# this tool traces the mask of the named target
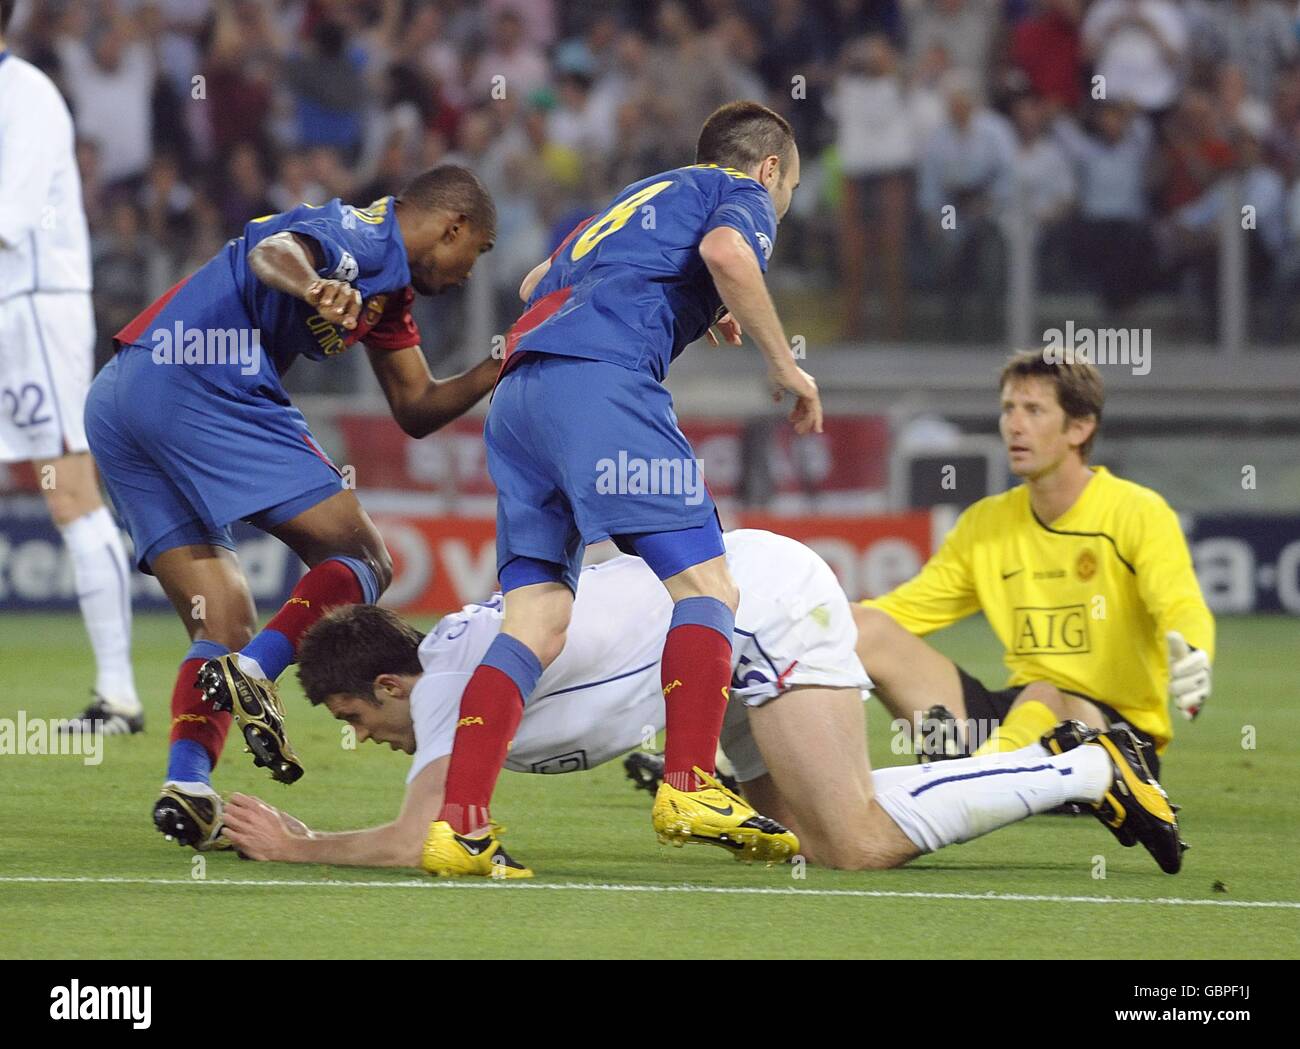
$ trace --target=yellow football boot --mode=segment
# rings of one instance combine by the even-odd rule
[[[499,879],[533,878],[533,871],[514,860],[504,849],[497,835],[505,829],[493,824],[485,835],[473,837],[457,834],[446,821],[434,821],[423,846],[421,867],[427,872],[438,877],[478,876]]]
[[[786,861],[798,852],[799,844],[796,836],[776,821],[759,814],[737,794],[697,767],[694,772],[704,786],[699,792],[679,791],[665,781],[659,785],[652,811],[652,823],[660,843],[681,847],[689,843],[708,844],[728,849],[739,861],[772,864]]]

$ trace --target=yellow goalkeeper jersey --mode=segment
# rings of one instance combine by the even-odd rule
[[[1066,513],[1049,524],[1036,519],[1025,485],[980,500],[964,511],[940,548],[916,577],[880,598],[862,603],[881,609],[914,634],[925,635],[982,610],[1005,649],[1009,688],[1042,679],[1063,690],[1105,702],[1155,739],[1161,752],[1173,736],[1167,701],[1167,630],[1179,630],[1188,643],[1214,656],[1214,620],[1202,597],[1184,536],[1174,512],[1157,492],[1097,468],[1080,496]]]

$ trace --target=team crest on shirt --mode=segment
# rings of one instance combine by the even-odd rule
[[[1086,582],[1095,575],[1097,568],[1097,561],[1094,553],[1089,549],[1085,549],[1079,555],[1076,562],[1076,570],[1079,580]]]
[[[330,279],[342,281],[350,283],[355,280],[359,272],[359,267],[357,261],[351,253],[344,251],[335,269],[331,274]]]
[[[769,261],[773,250],[773,245],[771,239],[764,233],[759,230],[756,234],[756,238],[762,251],[765,261]]]

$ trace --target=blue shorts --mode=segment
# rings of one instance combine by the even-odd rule
[[[497,491],[497,571],[520,556],[561,565],[563,582],[575,589],[585,545],[611,537],[629,552],[637,547],[632,537],[680,531],[689,549],[659,559],[677,562],[677,571],[722,554],[721,535],[701,546],[698,536],[716,530],[717,513],[691,446],[678,427],[669,391],[650,375],[603,361],[529,353],[508,371],[497,386],[484,429],[488,467]]]
[[[264,529],[275,527],[342,490],[342,476],[321,451],[299,410],[264,397],[213,387],[184,365],[154,363],[149,349],[126,346],[113,357],[91,384],[84,411],[89,445],[113,503],[131,536],[140,570],[149,572],[149,562],[163,551],[184,545],[207,544],[235,549],[229,525],[242,519]]]

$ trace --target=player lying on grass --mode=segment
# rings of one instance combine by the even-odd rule
[[[178,673],[171,700],[172,730],[166,781],[153,813],[158,830],[184,844],[201,843],[201,829],[220,802],[209,779],[223,747],[233,710],[256,761],[282,782],[293,783],[304,771],[284,732],[282,708],[272,683],[291,662],[301,634],[331,606],[378,599],[390,581],[391,561],[377,529],[286,395],[280,377],[298,356],[324,361],[361,341],[397,422],[413,437],[426,434],[463,413],[490,390],[497,369],[491,360],[453,379],[436,381],[429,372],[409,310],[414,294],[432,295],[465,282],[477,257],[494,243],[495,211],[490,197],[468,169],[445,165],[418,176],[399,194],[361,208],[334,201],[255,219],[211,261],[169,291],[117,334],[118,352],[93,382],[85,413],[90,445],[115,505],[128,526],[140,569],[157,576],[193,641]],[[287,602],[257,635],[255,606],[234,552],[230,524],[244,519],[283,541],[310,567]]]
[[[506,339],[506,357],[485,425],[486,460],[497,491],[497,569],[504,600],[504,622],[465,689],[441,811],[426,862],[449,874],[474,863],[457,836],[491,834],[490,798],[527,698],[564,647],[584,545],[611,537],[621,550],[641,556],[673,599],[672,620],[663,640],[661,688],[666,711],[665,772],[651,817],[657,835],[686,841],[696,825],[713,826],[722,807],[731,812],[732,832],[776,860],[788,856],[795,842],[784,827],[714,790],[713,765],[726,704],[738,588],[728,571],[717,514],[663,382],[672,361],[717,322],[727,339],[739,345],[742,325],[764,357],[776,399],[789,391],[797,400],[790,417],[799,432],[820,431],[822,411],[815,383],[797,364],[763,279],[778,227],[799,181],[799,156],[789,123],[757,102],[735,102],[715,110],[699,133],[695,164],[660,173],[630,185],[528,274],[520,290],[528,306]],[[612,477],[603,465],[616,462],[656,470],[654,483],[643,485]]]
[[[1188,720],[1195,717],[1208,697],[1215,633],[1176,514],[1156,492],[1088,464],[1104,406],[1101,376],[1090,363],[1050,363],[1040,351],[1014,355],[1001,372],[1001,431],[1012,473],[1025,482],[1007,492],[983,498],[965,511],[941,547],[916,577],[880,598],[854,608],[861,658],[871,670],[876,692],[895,717],[914,723],[933,705],[941,705],[966,731],[961,749],[984,754],[1017,750],[1065,718],[1099,729],[1125,725],[1152,748],[1146,753],[1154,771],[1173,734],[1167,703],[1171,700]],[[1002,645],[1010,679],[1006,689],[994,693],[919,638],[982,610]]]
[[[722,743],[747,796],[795,831],[810,862],[852,869],[890,868],[948,844],[963,841],[1071,800],[1089,803],[1126,845],[1140,840],[1170,873],[1180,866],[1177,826],[1164,793],[1146,770],[1136,743],[1125,729],[1094,735],[1064,724],[1051,735],[1057,754],[1036,742],[1016,752],[939,765],[911,765],[872,772],[867,755],[863,692],[871,684],[855,653],[851,606],[828,566],[813,552],[790,538],[744,529],[725,535],[728,562],[741,590]],[[428,841],[443,798],[453,734],[466,717],[460,700],[477,662],[503,627],[499,598],[444,618],[427,638],[377,606],[355,606],[331,612],[308,632],[300,651],[299,673],[308,696],[368,739],[414,755],[401,814],[390,824],[353,832],[317,833],[258,799],[236,793],[224,810],[225,835],[253,859],[381,866],[420,866],[445,874],[429,862]],[[671,601],[643,560],[625,556],[582,571],[566,646],[530,694],[505,764],[514,771],[547,773],[583,770],[607,762],[649,739],[664,726],[659,654],[672,618]],[[457,873],[527,878],[531,873],[509,857],[494,836],[459,839],[473,861]],[[741,804],[740,797],[722,791],[715,825],[698,827],[693,840],[725,847],[744,860],[754,855],[747,842],[735,836],[725,810]],[[222,813],[208,826],[215,842]]]

